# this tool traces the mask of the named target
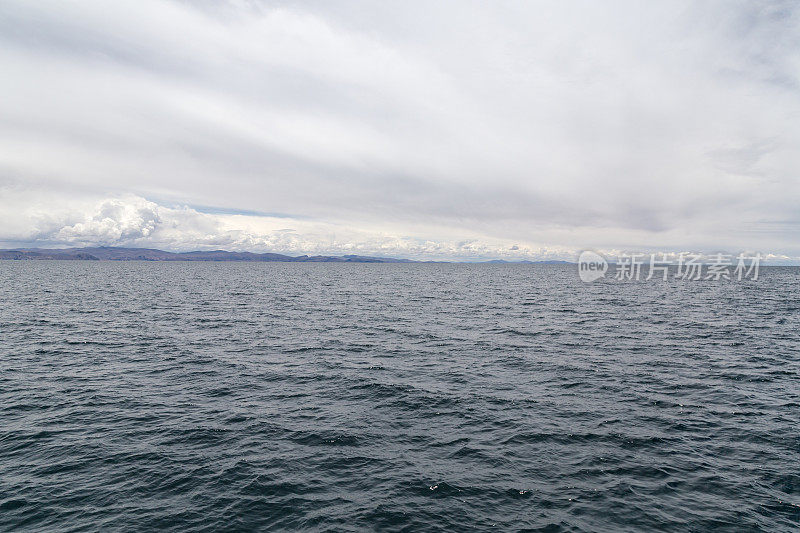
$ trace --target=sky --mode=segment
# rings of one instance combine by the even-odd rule
[[[442,260],[519,259],[574,259],[581,250],[634,251],[760,252],[774,261],[800,262],[800,5],[796,2],[681,1],[623,2],[318,1],[4,0],[0,3],[0,247],[133,246],[177,251],[215,249],[302,254],[354,254]]]

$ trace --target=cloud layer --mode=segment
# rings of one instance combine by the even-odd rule
[[[502,3],[208,2],[125,1],[114,3],[7,0],[0,5],[0,63],[5,81],[0,106],[0,240],[8,245],[117,244],[186,249],[216,247],[306,253],[371,253],[440,258],[508,256],[547,258],[585,248],[755,250],[800,258],[800,78],[800,12],[794,3],[712,2]]]

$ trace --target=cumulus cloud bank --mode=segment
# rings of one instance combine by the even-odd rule
[[[0,62],[4,79],[0,109],[0,241],[9,247],[96,244],[161,247],[176,250],[219,248],[296,253],[371,253],[431,258],[508,257],[536,259],[566,257],[581,249],[755,250],[800,258],[800,120],[800,10],[793,2],[571,2],[529,3],[503,2],[206,2],[138,0],[68,2],[7,0],[0,4]]]

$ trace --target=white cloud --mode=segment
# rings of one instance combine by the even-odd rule
[[[400,235],[377,227],[370,230],[356,229],[335,223],[258,215],[205,213],[186,206],[166,206],[135,196],[95,199],[87,202],[84,198],[65,203],[63,197],[5,191],[6,200],[13,196],[18,209],[5,214],[18,222],[16,234],[11,227],[4,233],[5,246],[18,247],[21,242],[43,247],[64,246],[113,246],[154,247],[182,251],[202,249],[218,249],[280,252],[293,255],[312,254],[401,256],[419,259],[510,257],[517,258],[569,258],[575,251],[565,248],[549,248],[531,243],[520,246],[482,235],[460,240],[447,236],[447,228],[433,228],[439,233],[435,239],[426,239],[419,235]],[[432,228],[426,225],[423,232],[430,234]]]
[[[7,227],[0,241],[2,247],[48,247],[105,246],[150,247],[179,251],[222,249],[234,251],[276,252],[291,255],[342,255],[351,254],[431,260],[453,259],[482,260],[497,258],[512,260],[574,260],[582,249],[574,245],[554,245],[530,239],[497,238],[489,234],[428,224],[406,227],[406,233],[398,233],[394,227],[376,225],[368,229],[350,227],[347,223],[255,214],[208,213],[186,206],[166,206],[135,196],[90,199],[48,194],[42,191],[6,192],[3,196],[19,207],[5,212],[5,217],[16,222],[16,226]],[[633,248],[598,247],[597,251],[612,256],[628,251],[683,251],[678,244],[664,248],[645,243]],[[783,262],[799,261],[800,257],[773,252],[768,259]],[[566,233],[548,235],[549,241],[568,240]],[[643,233],[631,232],[626,237],[632,242],[642,238]],[[679,243],[682,236],[676,235],[674,242]],[[725,247],[707,248],[721,251]],[[730,247],[727,251],[744,251]]]
[[[479,254],[502,254],[516,244],[526,254],[593,248],[756,249],[800,257],[800,150],[800,15],[795,4],[738,2],[486,3],[237,2],[219,3],[120,0],[112,9],[99,0],[74,2],[8,0],[0,5],[0,59],[4,80],[0,111],[0,241],[33,244],[47,242],[123,243],[184,249],[204,245],[309,253],[348,250],[464,257]],[[288,218],[223,215],[238,210],[286,214]],[[216,215],[171,207],[175,205],[215,206]],[[289,219],[294,232],[280,231]]]
[[[138,199],[128,203],[120,200],[108,200],[99,204],[95,212],[91,213],[82,221],[69,226],[62,227],[54,236],[55,240],[68,242],[75,241],[84,241],[104,243],[112,243],[141,240],[150,237],[161,223],[158,208],[155,204]]]

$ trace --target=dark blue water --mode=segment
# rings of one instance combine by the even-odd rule
[[[152,530],[197,531],[266,529],[367,530],[704,531],[708,529],[790,531],[800,528],[800,268],[767,268],[756,282],[579,282],[575,266],[528,265],[31,262],[0,262],[0,530]]]

